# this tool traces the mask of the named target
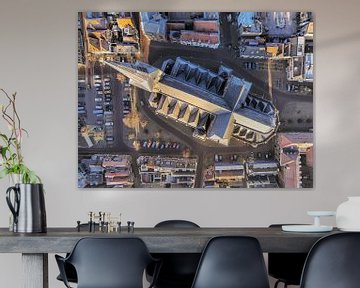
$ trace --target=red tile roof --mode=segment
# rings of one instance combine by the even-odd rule
[[[295,144],[309,143],[313,143],[313,133],[301,133],[295,132],[297,133],[280,133],[278,134],[279,140],[279,144],[280,148],[286,147]]]
[[[309,148],[308,148],[306,152],[306,166],[311,167],[313,167],[313,146]]]
[[[191,41],[204,43],[215,44],[219,43],[219,35],[216,33],[211,33],[199,32],[183,30],[184,31],[181,31],[180,41]]]
[[[219,26],[218,21],[217,21],[198,20],[197,20],[193,22],[193,28],[195,31],[202,32],[218,32],[219,30]]]
[[[300,177],[299,172],[297,160],[292,162],[287,164],[283,169],[283,176],[284,188],[298,188],[299,180]]]

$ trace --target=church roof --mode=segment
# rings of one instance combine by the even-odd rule
[[[249,94],[252,84],[234,75],[233,70],[221,65],[217,73],[178,57],[174,60],[170,59],[163,62],[162,70],[142,62],[130,63],[124,63],[106,62],[111,66],[129,78],[131,84],[151,92],[159,93],[167,97],[158,103],[157,111],[166,115],[170,115],[191,126],[200,125],[202,129],[207,130],[207,136],[213,139],[229,139],[233,132],[235,124],[241,126],[239,137],[243,140],[252,143],[262,143],[274,134],[278,126],[278,114],[276,109],[270,101],[258,98]],[[204,117],[204,112],[208,113],[210,117]],[[186,104],[194,108],[187,109]],[[201,113],[193,113],[200,109]]]

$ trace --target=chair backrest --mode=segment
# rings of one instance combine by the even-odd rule
[[[269,275],[286,283],[290,285],[299,285],[300,283],[301,276],[306,258],[308,253],[268,253],[268,271]],[[271,224],[268,228],[281,228],[282,225],[295,225],[293,224]]]
[[[310,251],[307,259],[305,265],[301,281],[301,288],[356,288],[360,287],[360,232],[350,232],[348,233],[341,233],[335,234],[321,238],[318,242],[316,242]]]
[[[186,220],[168,220],[160,222],[153,227],[157,228],[200,228],[200,226],[193,222]]]
[[[210,239],[202,255],[196,275],[192,287],[193,288],[268,288],[269,284],[265,264],[260,245],[256,238],[244,236],[221,236]]]
[[[158,282],[165,280],[163,279],[178,281],[188,282],[191,284],[197,268],[200,258],[200,254],[190,253],[182,253],[178,254],[170,253],[163,253],[161,254],[156,254],[156,257],[162,259],[162,267],[159,275]],[[186,220],[168,220],[157,223],[154,228],[169,228],[173,229],[180,228],[200,228],[200,226],[193,222]]]
[[[87,288],[143,288],[143,275],[145,268],[153,261],[145,244],[141,239],[135,238],[81,238],[77,243],[67,260],[70,263],[75,267],[78,279],[78,288],[86,287]]]

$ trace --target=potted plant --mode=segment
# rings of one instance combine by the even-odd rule
[[[16,108],[16,93],[10,95],[2,89],[0,89],[1,92],[5,95],[7,102],[6,104],[0,104],[1,114],[2,117],[9,129],[6,133],[0,132],[0,149],[1,153],[0,158],[0,164],[2,169],[0,171],[0,180],[9,174],[15,184],[18,183],[41,183],[40,178],[31,170],[25,165],[21,150],[22,139],[24,134],[28,136],[28,132],[23,128],[21,126],[21,121]]]
[[[25,165],[21,147],[24,134],[28,137],[28,132],[22,127],[20,118],[16,108],[16,93],[10,95],[1,88],[0,91],[5,97],[5,104],[0,104],[1,116],[8,128],[6,132],[0,131],[0,179],[7,177],[9,175],[13,185],[7,189],[6,198],[9,207],[13,215],[13,232],[46,232],[46,220],[45,203],[42,183],[40,177],[37,175]]]

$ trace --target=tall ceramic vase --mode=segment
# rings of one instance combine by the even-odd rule
[[[345,231],[360,231],[360,196],[357,196],[353,197],[348,197],[348,200],[340,204],[337,209],[336,214],[336,220],[337,226],[340,230]]]
[[[44,194],[43,185],[39,183],[40,184],[16,184],[13,186],[8,188],[6,192],[6,200],[10,210],[13,215],[13,232],[28,233],[44,233],[47,231],[45,202]]]

